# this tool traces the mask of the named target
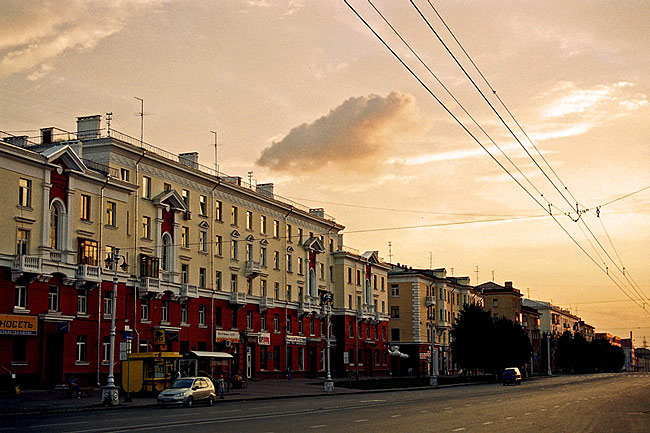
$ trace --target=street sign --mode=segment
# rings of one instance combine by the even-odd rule
[[[157,344],[164,344],[165,342],[165,330],[161,329],[158,329],[154,330],[154,343]]]

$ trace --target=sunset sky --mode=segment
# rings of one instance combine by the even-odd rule
[[[507,130],[409,1],[373,0],[376,7],[489,136],[483,133],[406,47],[366,0],[347,0],[459,120],[530,193],[526,193],[433,98],[341,0],[160,1],[154,0],[25,2],[0,0],[0,131],[37,136],[38,128],[52,126],[74,131],[76,116],[113,113],[112,128],[136,137],[140,135],[139,98],[144,98],[144,141],[173,152],[199,151],[201,164],[214,165],[213,130],[219,132],[219,165],[222,172],[275,184],[275,193],[312,207],[322,207],[345,227],[345,245],[362,250],[379,250],[381,257],[397,262],[416,267],[444,267],[455,276],[470,275],[472,283],[512,281],[525,295],[568,308],[601,331],[626,337],[632,329],[638,347],[650,333],[650,229],[650,189],[610,202],[650,185],[650,31],[650,1],[482,1],[414,0],[416,5],[516,136]],[[525,132],[525,136],[441,22],[432,4]],[[646,312],[627,298],[621,287],[635,299],[645,298]],[[490,140],[497,144],[516,166],[512,165]],[[583,223],[576,219],[576,199]],[[556,221],[546,213],[549,202]]]

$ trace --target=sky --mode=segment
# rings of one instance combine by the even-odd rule
[[[573,312],[601,331],[627,337],[632,330],[638,347],[650,333],[650,273],[648,269],[650,205],[650,146],[650,73],[650,3],[643,1],[515,1],[415,0],[410,2],[347,0],[416,76],[417,80],[342,0],[165,1],[161,0],[73,1],[0,1],[0,130],[19,135],[37,135],[39,128],[53,126],[74,132],[76,116],[113,113],[112,129],[140,137],[140,97],[144,102],[144,141],[173,152],[199,151],[202,164],[214,166],[214,130],[219,136],[218,161],[221,172],[275,184],[275,193],[311,207],[321,207],[345,226],[344,243],[361,251],[377,250],[384,259],[414,267],[444,267],[453,276],[470,275],[472,283],[511,281],[527,297],[550,301]],[[410,45],[409,51],[390,26]]]

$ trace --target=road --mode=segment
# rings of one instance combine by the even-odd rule
[[[545,378],[526,381],[520,386],[503,386],[499,384],[473,385],[438,389],[241,402],[220,402],[213,407],[175,408],[137,408],[50,415],[33,418],[2,419],[1,431],[89,433],[104,432],[261,432],[484,432],[650,432],[650,374],[632,373],[628,374],[602,374]]]

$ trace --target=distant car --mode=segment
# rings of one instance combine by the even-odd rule
[[[157,401],[159,405],[165,405],[182,404],[188,407],[192,407],[194,403],[203,401],[210,405],[214,403],[216,396],[214,386],[211,380],[206,377],[186,377],[175,380],[172,386],[161,392],[158,396]]]
[[[516,366],[511,368],[506,368],[503,373],[502,378],[504,386],[511,383],[517,385],[521,384],[522,377],[520,371]]]

